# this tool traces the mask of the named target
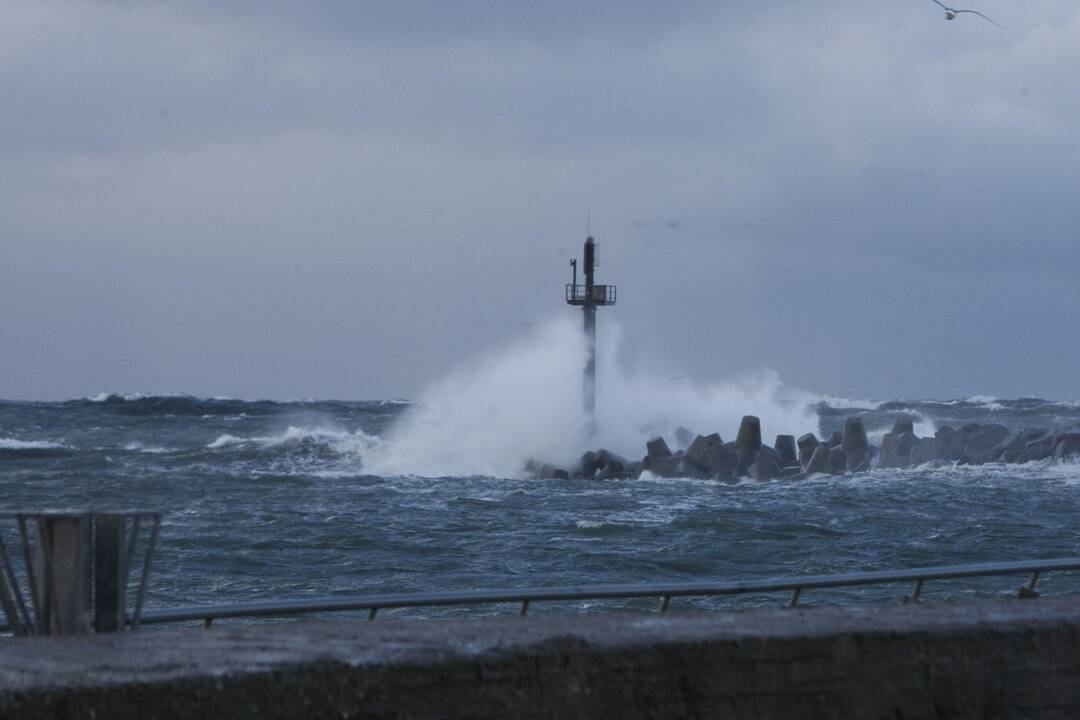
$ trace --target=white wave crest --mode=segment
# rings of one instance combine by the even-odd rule
[[[913,424],[913,432],[918,438],[934,437],[937,430],[936,423],[931,419],[920,413],[906,408],[901,414],[911,419]],[[872,445],[881,446],[885,435],[891,432],[891,427],[887,426],[872,431],[868,431],[868,438]]]
[[[852,399],[829,395],[821,397],[820,402],[826,406],[833,409],[846,409],[879,410],[884,401],[877,401],[865,399]]]
[[[575,521],[575,527],[580,530],[595,530],[610,527],[619,527],[620,523],[606,521],[584,520]]]
[[[918,413],[913,413],[913,430],[915,435],[921,438],[934,437],[937,430],[936,423],[930,419]]]
[[[313,428],[291,426],[280,435],[243,437],[224,433],[205,446],[209,449],[219,449],[239,445],[253,445],[263,448],[268,448],[308,441],[323,444],[341,454],[365,455],[379,446],[381,440],[378,436],[366,434],[362,431],[350,432],[338,429],[317,427]]]
[[[62,442],[29,440],[21,440],[13,438],[4,438],[0,437],[0,449],[17,450],[34,450],[57,449],[68,449]]]
[[[209,449],[217,449],[231,445],[243,443],[249,441],[248,439],[242,438],[228,434],[223,434],[210,443],[206,447]],[[251,441],[255,441],[258,439],[251,439]]]
[[[980,405],[985,409],[989,411],[1000,411],[1005,409],[1005,406],[999,402],[999,398],[988,395],[975,395],[966,399],[966,403]]]
[[[149,446],[137,441],[132,441],[124,445],[124,450],[132,452],[138,452],[152,454],[162,454],[172,452],[172,450],[168,448],[159,446]]]
[[[107,393],[103,392],[96,395],[86,397],[85,400],[90,402],[101,403],[114,399],[120,399],[127,402],[134,402],[147,399],[184,398],[191,397],[183,393],[149,393],[151,394],[137,392],[123,393]]]

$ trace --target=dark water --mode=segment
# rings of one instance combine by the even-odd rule
[[[251,402],[170,397],[111,398],[60,403],[0,402],[0,511],[48,507],[138,507],[164,510],[165,520],[149,606],[345,593],[396,592],[633,582],[722,580],[1080,555],[1080,465],[1046,463],[884,471],[839,478],[821,477],[799,482],[727,485],[698,480],[546,481],[483,477],[386,477],[364,474],[364,457],[407,407],[399,402]],[[900,412],[914,412],[927,425],[998,422],[1014,427],[1064,427],[1080,423],[1080,409],[1070,404],[1029,399],[1013,401],[976,398],[966,401],[895,402],[848,407],[837,401],[818,407],[823,433],[838,427],[846,415],[860,414],[872,432],[884,430]],[[927,586],[928,596],[999,595],[1017,587],[1020,577]],[[1039,583],[1046,592],[1080,591],[1080,577],[1052,574]],[[677,601],[688,605],[779,604],[783,598],[773,596],[720,601]],[[862,599],[896,599],[909,590],[895,586],[859,592]],[[807,595],[811,603],[853,599],[855,590]]]

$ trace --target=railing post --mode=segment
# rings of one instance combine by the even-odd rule
[[[1040,574],[1039,571],[1034,571],[1028,585],[1020,587],[1017,595],[1018,599],[1034,599],[1039,597],[1039,593],[1035,589]]]
[[[33,621],[21,592],[6,545],[0,535],[0,571],[0,601],[12,632],[17,636],[29,635],[33,629]]]
[[[0,574],[0,610],[2,610],[12,631],[16,635],[22,635],[22,620],[17,611],[13,597],[9,589],[7,580],[5,574]]]
[[[137,629],[140,621],[151,569],[153,555],[161,526],[161,514],[154,514],[150,535],[148,541],[136,598],[136,603],[132,623],[132,629]],[[133,542],[138,538],[133,538]]]
[[[662,601],[660,611],[662,613],[666,613],[670,604],[671,596],[666,594],[662,596]]]
[[[801,594],[801,587],[795,587],[789,602],[787,606],[789,608],[795,608],[798,604],[799,599]]]
[[[904,598],[904,603],[916,603],[920,601],[920,595],[924,582],[924,578],[919,578],[916,582],[914,589],[911,595]]]
[[[22,549],[24,566],[26,570],[31,606],[33,610],[34,622],[29,623],[31,633],[42,633],[41,619],[43,612],[42,599],[38,591],[38,584],[33,562],[26,517],[21,514],[16,517],[19,531],[21,548]]]
[[[522,601],[520,609],[519,616],[523,617],[527,615],[530,603],[528,599]]]

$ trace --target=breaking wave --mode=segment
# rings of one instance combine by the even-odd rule
[[[161,446],[146,445],[137,441],[133,441],[125,444],[123,447],[124,451],[153,454],[164,454],[175,451],[169,448]]]
[[[353,432],[328,428],[291,427],[279,435],[244,437],[223,433],[205,447],[214,450],[233,448],[246,449],[286,449],[300,447],[321,447],[338,454],[364,456],[380,446],[381,441],[378,436],[367,434],[360,430]]]
[[[21,457],[48,457],[73,453],[74,449],[60,442],[40,440],[24,440],[0,437],[0,457],[16,458]]]
[[[820,401],[820,405],[827,408],[838,410],[878,410],[884,401],[849,399],[830,395],[826,395]]]
[[[10,438],[0,438],[0,449],[15,450],[38,450],[61,449],[68,449],[61,443],[50,441],[27,441]]]
[[[365,460],[364,471],[382,475],[518,477],[529,459],[568,464],[588,448],[604,447],[629,457],[642,456],[645,441],[656,434],[671,437],[680,425],[701,433],[719,432],[725,439],[733,439],[742,415],[759,415],[767,433],[800,433],[818,430],[818,419],[814,407],[823,398],[782,383],[775,372],[764,371],[730,382],[670,382],[670,373],[627,372],[617,363],[621,331],[611,322],[598,339],[597,436],[586,438],[581,398],[582,375],[586,354],[579,323],[568,318],[545,324],[530,338],[456,370],[424,392]]]

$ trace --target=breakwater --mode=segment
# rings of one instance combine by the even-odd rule
[[[1080,712],[1080,597],[1068,596],[1042,599],[897,606],[830,607],[659,616],[623,615],[422,621],[303,623],[0,643],[0,716],[14,720],[46,718],[277,718],[476,718],[707,717],[802,718],[1073,718]]]
[[[731,481],[746,478],[761,481],[780,479],[801,480],[815,474],[839,475],[867,471],[875,467],[900,469],[928,465],[979,465],[989,463],[1024,463],[1052,459],[1064,462],[1080,455],[1080,424],[1063,429],[1031,428],[1012,430],[1001,424],[967,423],[955,428],[946,424],[929,437],[918,437],[913,417],[899,416],[878,447],[870,443],[862,418],[846,417],[842,428],[821,440],[813,432],[799,436],[778,434],[772,446],[763,443],[761,421],[756,416],[744,416],[735,439],[726,443],[718,433],[700,436],[681,426],[673,433],[675,451],[663,436],[653,436],[646,444],[644,458],[634,462],[605,449],[585,452],[575,464],[566,469],[530,461],[525,471],[538,479],[639,478],[645,473],[664,478],[693,478]]]

